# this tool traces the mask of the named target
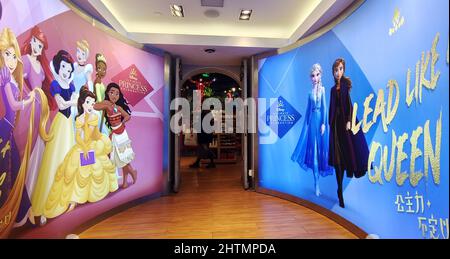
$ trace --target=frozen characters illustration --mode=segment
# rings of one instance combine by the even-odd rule
[[[25,180],[28,162],[31,151],[31,143],[34,127],[28,127],[27,140],[25,148],[24,156],[21,161],[16,143],[14,132],[20,117],[20,111],[22,111],[27,107],[31,106],[31,116],[28,123],[34,122],[34,112],[35,108],[34,104],[36,92],[43,101],[43,106],[48,104],[44,92],[40,89],[36,89],[30,92],[26,98],[23,97],[23,66],[20,49],[14,33],[8,27],[2,30],[0,37],[0,90],[1,102],[0,104],[2,112],[0,119],[0,223],[0,238],[7,237],[13,227],[18,227],[24,225],[28,219],[34,225],[34,217],[29,197],[25,185]],[[45,127],[46,121],[42,120],[39,130],[42,134],[43,138],[48,139],[48,135],[45,134]],[[42,109],[41,114],[48,119],[48,109]]]
[[[106,88],[103,82],[102,81],[103,79],[106,75],[107,68],[107,64],[106,59],[103,54],[98,53],[97,55],[96,53],[96,77],[94,81],[94,92],[96,96],[96,100],[97,102],[101,102],[105,100],[105,96]],[[99,112],[100,116],[99,126],[100,130],[103,134],[109,135],[109,131],[105,124],[105,118],[102,113],[103,112]]]
[[[106,120],[106,124],[111,130],[110,138],[112,142],[113,148],[111,155],[111,159],[117,168],[122,168],[123,183],[122,188],[128,188],[127,176],[131,175],[134,184],[137,179],[137,172],[130,163],[134,159],[135,154],[131,146],[131,141],[128,136],[127,132],[125,128],[125,123],[131,119],[131,111],[119,87],[116,83],[109,83],[106,90],[105,100],[102,102],[94,105],[94,109],[105,111],[104,115]]]
[[[51,72],[49,63],[45,52],[48,48],[48,42],[45,35],[38,26],[33,27],[29,36],[25,42],[22,49],[22,59],[24,70],[24,81],[26,85],[31,91],[35,88],[40,88],[45,92],[50,109],[56,109],[56,103],[50,92],[50,84],[53,80],[53,76]],[[26,179],[26,184],[28,193],[31,197],[36,180],[38,171],[40,166],[45,145],[43,138],[36,134],[33,134],[33,147],[31,156],[29,162]],[[19,124],[19,131],[24,132],[19,134],[19,136],[25,136],[29,123],[27,120],[21,120]],[[35,121],[33,125],[36,129],[39,124],[38,108],[35,113]],[[26,109],[24,112],[25,118],[29,117],[30,109]],[[35,106],[42,105],[38,98]]]
[[[311,69],[310,76],[312,83],[312,90],[308,93],[307,106],[305,113],[305,119],[297,145],[291,157],[293,161],[298,163],[305,171],[312,170],[314,178],[316,196],[320,196],[319,180],[319,176],[324,177],[333,174],[333,168],[328,165],[329,131],[326,107],[325,89],[322,85],[322,67],[318,64],[314,64]]]
[[[96,96],[86,87],[82,87],[78,101],[78,114],[76,117],[76,143],[67,154],[63,162],[58,168],[49,194],[45,205],[44,214],[45,218],[53,218],[70,211],[74,209],[77,204],[83,204],[87,202],[97,202],[106,197],[109,193],[118,190],[118,184],[114,165],[108,156],[112,149],[111,141],[107,136],[100,133],[98,126],[99,117],[93,107],[96,101]]]
[[[35,187],[31,198],[33,211],[36,216],[40,216],[40,221],[41,225],[46,224],[46,219],[44,215],[45,204],[56,174],[58,166],[62,163],[66,155],[74,145],[74,128],[71,110],[71,107],[77,105],[78,96],[75,92],[75,88],[72,82],[74,69],[73,60],[69,53],[64,50],[60,50],[54,57],[50,64],[55,80],[51,83],[50,90],[52,95],[55,99],[59,109],[50,127],[50,134],[52,138],[46,145],[43,154]]]
[[[352,83],[350,79],[344,75],[345,71],[345,59],[339,58],[334,62],[332,70],[336,84],[332,87],[331,92],[329,114],[330,133],[329,148],[329,164],[335,168],[338,191],[339,207],[345,208],[342,183],[343,185],[344,170],[349,178],[359,178],[365,175],[367,170],[368,157],[369,153],[368,147],[362,131],[354,135],[351,130],[351,123],[353,108],[350,96],[350,91],[352,88]]]

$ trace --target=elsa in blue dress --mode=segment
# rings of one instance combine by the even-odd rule
[[[333,168],[328,165],[328,135],[329,135],[327,110],[325,96],[325,89],[322,85],[321,79],[322,69],[319,64],[313,64],[310,75],[313,87],[308,94],[308,101],[305,113],[305,119],[297,145],[291,157],[293,161],[298,163],[305,171],[312,170],[315,184],[315,192],[316,196],[320,196],[319,180],[319,176],[324,177],[333,174]]]

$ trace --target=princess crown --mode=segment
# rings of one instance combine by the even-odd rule
[[[96,62],[99,62],[100,61],[106,64],[107,63],[106,60],[105,56],[102,54],[98,53],[96,56]]]

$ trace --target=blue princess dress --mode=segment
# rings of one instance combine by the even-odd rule
[[[325,91],[321,90],[316,98],[311,91],[308,95],[308,99],[307,108],[305,114],[305,119],[297,145],[291,157],[293,161],[298,163],[306,172],[309,169],[314,170],[315,164],[318,166],[319,174],[323,177],[333,174],[333,168],[328,165],[329,134],[328,119],[326,112]],[[325,131],[322,136],[320,132],[322,123],[325,125]]]

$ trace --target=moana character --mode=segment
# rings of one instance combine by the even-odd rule
[[[117,168],[122,168],[123,181],[122,188],[128,188],[127,176],[131,175],[134,184],[137,179],[137,171],[132,167],[131,162],[134,158],[135,154],[131,146],[131,141],[128,136],[127,132],[125,128],[125,123],[131,119],[131,111],[119,87],[116,83],[111,83],[107,86],[105,99],[103,102],[95,104],[94,107],[97,110],[101,110],[105,111],[104,115],[106,120],[106,125],[111,129],[111,133],[110,137],[112,141],[113,149],[111,154],[111,158]]]

